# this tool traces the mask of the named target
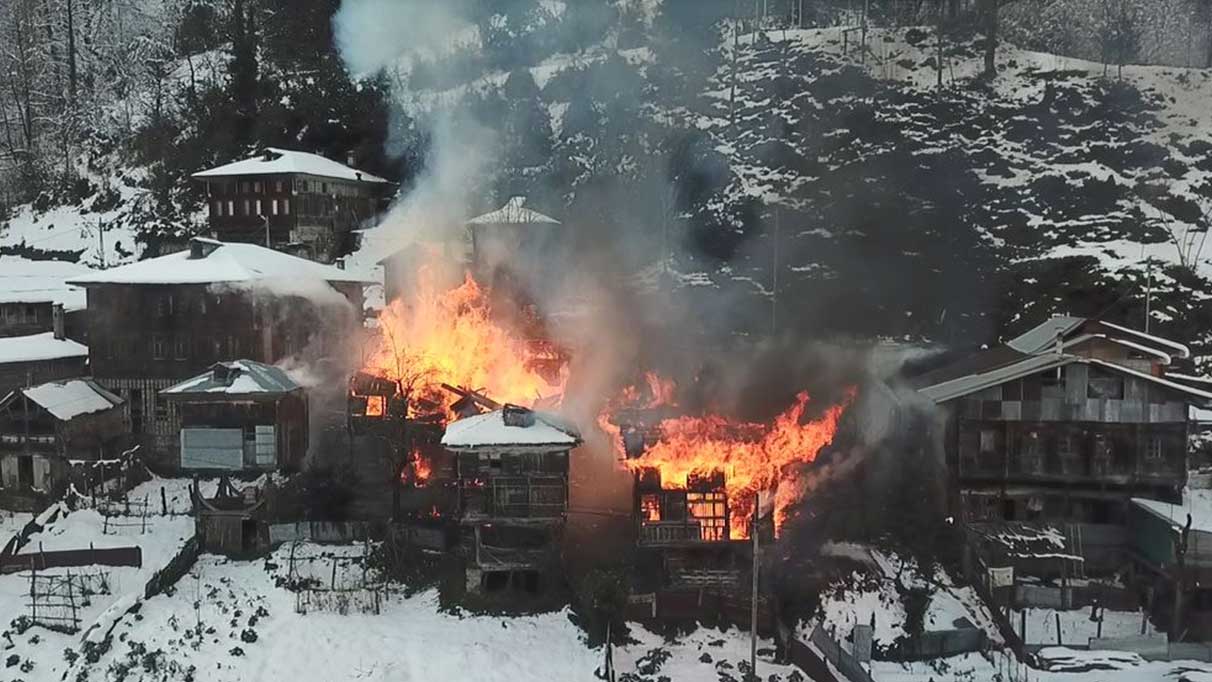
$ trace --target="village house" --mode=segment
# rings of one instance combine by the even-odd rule
[[[84,289],[66,284],[67,278],[88,273],[90,268],[79,264],[50,260],[30,260],[22,257],[0,256],[0,337],[25,336],[58,330],[61,336],[86,342],[85,314],[86,298]]]
[[[459,548],[466,565],[466,591],[482,595],[512,591],[534,594],[546,591],[558,566],[559,541],[568,507],[570,452],[582,442],[579,432],[555,416],[508,404],[500,409],[451,422],[442,439],[442,445],[454,455],[457,498],[454,512],[459,528]]]
[[[257,243],[323,262],[330,262],[353,249],[352,231],[381,213],[392,184],[387,180],[315,154],[276,148],[267,148],[252,157],[196,173],[192,177],[206,184],[209,213],[208,224],[214,236],[222,241]]]
[[[89,350],[85,345],[69,339],[53,331],[49,331],[25,336],[0,337],[0,395],[6,395],[16,388],[32,386],[50,381],[85,376],[87,372]]]
[[[248,360],[217,363],[203,373],[162,390],[159,396],[174,405],[181,419],[179,468],[183,471],[245,471],[298,470],[307,451],[308,439],[308,404],[304,389],[280,368]]]
[[[127,433],[122,411],[122,400],[90,379],[69,379],[13,390],[0,400],[0,492],[6,506],[28,508],[61,495],[73,479],[84,485],[92,477],[93,471],[79,471],[77,476],[72,476],[74,467],[86,467],[117,458],[121,453]]]
[[[182,418],[175,402],[159,395],[160,391],[195,376],[220,362],[241,358],[270,365],[291,358],[319,361],[343,352],[343,344],[358,331],[364,280],[353,273],[250,244],[232,244],[194,237],[188,250],[75,278],[71,282],[87,288],[90,314],[90,371],[99,384],[123,397],[130,431],[143,446],[148,462],[167,471],[180,466],[179,434]]]

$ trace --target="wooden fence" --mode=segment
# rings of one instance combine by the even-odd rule
[[[135,547],[73,549],[0,556],[0,575],[27,570],[45,570],[49,568],[76,567],[95,565],[142,567],[141,548]]]
[[[196,535],[190,538],[172,559],[162,568],[154,573],[145,585],[144,598],[149,599],[158,594],[162,593],[169,587],[176,584],[195,564],[200,553],[200,543]]]

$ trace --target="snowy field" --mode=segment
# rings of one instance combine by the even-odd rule
[[[218,682],[242,680],[422,680],[433,682],[468,680],[583,680],[590,682],[603,659],[603,650],[588,647],[567,612],[512,618],[441,613],[436,592],[430,591],[410,597],[389,594],[379,615],[295,612],[295,595],[274,582],[285,573],[290,548],[286,545],[267,560],[240,562],[206,555],[178,585],[175,594],[158,596],[144,603],[137,616],[125,618],[114,630],[114,645],[91,670],[87,679],[102,679],[94,671],[128,669],[126,680],[179,679],[186,676]],[[689,680],[742,678],[738,668],[750,656],[747,632],[701,629],[672,645],[636,626],[631,630],[638,643],[614,651],[618,673],[645,671],[643,679]],[[768,650],[758,658],[763,679],[789,680],[794,668],[770,663]],[[334,548],[300,545],[295,556],[316,552],[333,552]],[[343,553],[360,554],[360,545]]]

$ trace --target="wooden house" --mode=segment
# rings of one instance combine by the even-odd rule
[[[289,251],[322,262],[330,262],[353,249],[352,230],[376,217],[385,207],[386,196],[392,185],[389,181],[315,154],[285,149],[267,148],[252,157],[193,174],[194,178],[206,183],[209,213],[209,227],[216,238],[231,242],[249,242]]]
[[[195,237],[188,250],[103,271],[71,280],[87,289],[92,346],[88,350],[91,373],[101,385],[125,398],[128,423],[152,464],[168,471],[175,470],[179,463],[180,415],[174,402],[161,398],[160,391],[211,368],[215,363],[240,358],[266,364],[304,355],[317,361],[342,352],[344,341],[359,328],[364,280],[349,272],[250,244],[232,244]]]
[[[86,346],[57,334],[53,330],[25,336],[0,337],[0,396],[5,395],[15,389],[52,381],[85,376],[88,372],[89,351]]]
[[[1132,497],[1178,501],[1187,479],[1187,447],[1189,405],[1212,405],[1212,393],[1166,377],[1172,360],[1190,356],[1183,344],[1097,320],[1056,316],[1002,346],[960,359],[918,378],[919,392],[941,407],[931,433],[949,473],[952,510],[966,524],[1031,523],[1058,527],[1066,538],[1065,546],[1054,551],[1085,559],[1083,570],[1093,569],[1093,557],[1099,557],[1107,571],[1123,560],[1122,533]]]
[[[83,289],[66,284],[67,278],[88,273],[90,269],[81,264],[48,260],[41,261],[12,256],[0,256],[0,337],[24,336],[55,331],[58,337],[86,341],[86,327],[85,323],[86,297]]]
[[[448,425],[441,444],[456,457],[457,504],[454,512],[460,531],[460,548],[466,562],[467,591],[479,594],[516,590],[532,593],[544,592],[558,563],[561,532],[565,522],[568,502],[570,452],[582,442],[578,430],[552,415],[508,404],[501,409],[461,419]]]
[[[307,451],[308,441],[308,404],[304,389],[279,368],[248,360],[217,363],[203,373],[162,390],[159,396],[175,406],[181,421],[178,468],[183,471],[246,471],[299,470]]]
[[[122,414],[122,400],[90,379],[72,379],[13,390],[0,400],[0,485],[10,496],[37,493],[52,497],[62,493],[70,479],[73,464],[84,464],[116,458],[122,451],[127,433]]]

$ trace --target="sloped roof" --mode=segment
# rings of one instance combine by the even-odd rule
[[[452,449],[471,449],[495,446],[553,446],[563,448],[572,448],[581,442],[580,432],[553,414],[534,411],[534,423],[529,426],[513,426],[505,424],[503,410],[496,410],[454,421],[448,425],[441,441],[442,445]]]
[[[509,199],[505,205],[499,209],[471,219],[467,221],[470,225],[487,224],[560,224],[560,221],[534,210],[525,207],[526,196],[516,196]]]
[[[300,385],[293,380],[280,368],[249,360],[238,360],[217,363],[203,373],[162,390],[160,395],[173,396],[187,396],[258,395],[270,397],[286,394],[300,389]]]
[[[1099,366],[1108,370],[1135,377],[1184,395],[1194,404],[1205,405],[1212,404],[1212,391],[1199,389],[1185,384],[1137,371],[1119,364],[1102,360],[1066,354],[1048,353],[1028,356],[1021,360],[980,372],[967,374],[930,385],[921,386],[918,392],[939,403],[945,402],[1042,371],[1074,363],[1080,363]]]
[[[1046,350],[1055,345],[1058,334],[1062,338],[1086,322],[1086,318],[1060,315],[1051,317],[1030,330],[1008,341],[1006,345],[1019,352],[1029,354],[1035,354]]]
[[[40,361],[88,356],[88,347],[70,339],[55,339],[52,331],[32,335],[0,338],[0,364],[8,363]]]
[[[102,284],[195,284],[255,282],[261,280],[278,279],[289,282],[310,281],[365,283],[369,281],[364,276],[332,266],[318,263],[253,244],[243,243],[230,243],[196,237],[191,240],[191,249],[68,279],[68,283],[86,286]],[[201,256],[194,258],[192,254],[195,246],[200,247]]]
[[[24,394],[29,400],[43,408],[59,420],[68,421],[77,416],[103,411],[122,404],[123,400],[119,397],[103,388],[90,379],[73,379],[64,381],[50,382],[36,386],[15,390],[0,403],[6,403],[18,394]]]
[[[1084,336],[1098,335],[1112,342],[1130,346],[1154,354],[1163,353],[1167,356],[1190,357],[1189,347],[1175,341],[1098,319],[1070,316],[1053,316],[1030,330],[1008,341],[1006,345],[1017,351],[1028,354],[1048,353],[1055,345],[1058,334],[1066,345],[1078,341],[1067,337],[1080,331]]]
[[[271,147],[267,147],[261,152],[248,158],[223,165],[215,168],[194,173],[192,177],[201,179],[249,175],[284,174],[303,174],[358,182],[377,183],[390,183],[386,179],[361,171],[319,155],[305,152]]]
[[[86,294],[84,289],[66,284],[68,278],[89,273],[90,269],[84,265],[56,260],[35,260],[14,256],[0,256],[0,303],[51,303],[62,304],[65,310],[83,310],[86,306]]]

